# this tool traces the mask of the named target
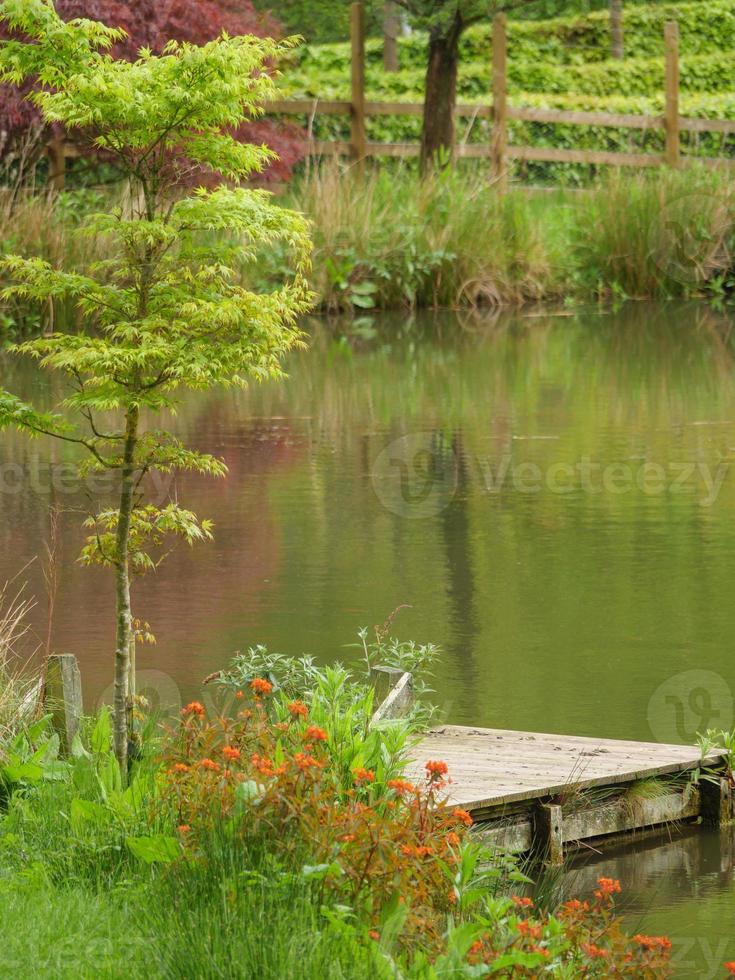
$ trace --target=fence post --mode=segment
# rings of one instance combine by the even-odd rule
[[[400,21],[397,8],[393,0],[385,0],[383,8],[383,58],[384,72],[393,73],[399,71],[398,38],[400,31]]]
[[[679,58],[678,45],[679,39],[678,22],[670,21],[665,24],[664,31],[665,53],[665,114],[664,119],[666,135],[666,147],[665,160],[667,165],[675,168],[679,166],[680,160],[679,107]]]
[[[66,161],[65,148],[63,139],[55,138],[48,144],[46,152],[48,163],[48,182],[51,189],[58,192],[64,190],[65,183]]]
[[[502,194],[507,188],[507,90],[506,71],[507,51],[506,28],[506,14],[500,13],[494,17],[492,25],[492,123],[491,146],[492,174]]]
[[[361,3],[355,2],[351,7],[351,125],[351,142],[352,156],[359,176],[363,176],[366,151],[365,103],[365,30],[364,11]]]
[[[67,752],[71,751],[72,743],[78,730],[83,713],[81,675],[76,657],[71,654],[50,655],[48,660],[46,678],[45,701],[53,715],[54,726],[61,736],[64,747]]]

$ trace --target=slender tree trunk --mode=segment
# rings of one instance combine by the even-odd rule
[[[395,3],[390,0],[384,0],[383,21],[383,63],[385,72],[397,72],[399,68],[398,46],[397,41],[400,31],[400,20]]]
[[[133,627],[130,596],[130,579],[128,550],[131,518],[134,501],[135,456],[139,411],[134,405],[127,412],[118,525],[116,539],[116,606],[117,618],[114,693],[114,737],[115,751],[124,781],[127,776],[130,650],[133,639]]]
[[[620,59],[624,58],[623,4],[623,0],[609,0],[610,33],[611,45],[611,54],[613,58]]]
[[[430,33],[426,80],[420,163],[422,175],[432,168],[438,157],[450,156],[454,147],[454,114],[459,56],[459,42],[464,25],[460,14],[456,13],[450,26],[440,32],[436,29]]]

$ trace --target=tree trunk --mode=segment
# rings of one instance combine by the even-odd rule
[[[454,146],[454,114],[459,56],[459,42],[464,25],[460,14],[456,13],[449,27],[441,31],[434,29],[430,34],[426,80],[420,163],[421,173],[425,174],[439,160],[443,163],[451,156]]]
[[[383,63],[385,72],[397,72],[399,68],[398,46],[397,41],[400,31],[400,22],[395,3],[390,0],[385,0],[383,14]]]
[[[134,639],[130,595],[130,579],[128,550],[131,519],[134,501],[135,456],[139,412],[137,407],[128,408],[121,482],[121,491],[118,524],[116,538],[116,606],[117,618],[114,693],[114,737],[115,751],[124,782],[127,776],[130,650]]]
[[[623,6],[623,0],[610,0],[609,5],[611,49],[611,54],[613,58],[620,59],[624,58]]]

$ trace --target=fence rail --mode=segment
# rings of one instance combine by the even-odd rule
[[[693,159],[706,166],[735,167],[735,161],[727,158],[689,158],[681,155],[680,132],[735,134],[735,120],[689,118],[679,115],[679,74],[678,25],[674,20],[664,26],[665,73],[664,111],[662,115],[640,115],[594,111],[560,110],[507,105],[507,39],[505,14],[497,14],[493,21],[492,42],[492,99],[486,104],[460,104],[455,107],[456,118],[488,119],[492,122],[490,140],[486,143],[458,143],[453,150],[461,158],[491,159],[493,175],[502,182],[507,180],[508,160],[560,163],[574,163],[636,167],[683,166]],[[365,36],[361,4],[355,3],[352,10],[352,91],[350,100],[301,99],[272,101],[266,105],[266,111],[273,114],[302,115],[312,122],[318,115],[349,116],[351,121],[351,140],[307,140],[307,153],[314,156],[333,155],[350,157],[361,167],[366,157],[417,157],[421,151],[418,143],[387,143],[368,141],[366,134],[365,118],[380,116],[422,116],[425,107],[419,102],[378,102],[365,99]],[[664,131],[666,147],[662,153],[631,152],[515,145],[508,142],[508,121],[607,127],[646,131]]]

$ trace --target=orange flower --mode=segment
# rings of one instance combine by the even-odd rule
[[[263,775],[273,775],[273,767],[271,762],[267,757],[254,753],[251,757],[251,763],[258,772]]]
[[[294,759],[298,767],[305,772],[311,768],[322,768],[324,765],[311,755],[303,752],[299,752],[294,754]]]
[[[242,690],[238,690],[235,694],[235,699],[240,700],[244,698],[244,693]]]
[[[304,736],[307,739],[315,741],[326,741],[328,737],[327,732],[321,728],[311,725],[313,726],[308,727]]]
[[[353,842],[356,838],[354,834],[344,834],[340,839],[342,842],[347,843]]]
[[[454,831],[447,833],[445,839],[448,845],[455,847],[459,846],[460,842],[460,838]]]
[[[537,940],[541,938],[542,932],[541,926],[537,925],[533,925],[527,920],[523,920],[517,923],[516,927],[519,933],[523,936],[530,936],[532,939]]]
[[[203,706],[200,702],[194,701],[184,707],[181,712],[183,716],[195,715],[200,718],[205,715],[205,710]]]
[[[671,949],[672,944],[668,937],[662,936],[649,936],[638,934],[633,939],[646,949],[650,951],[656,949],[667,950]]]
[[[446,763],[442,761],[429,760],[425,765],[425,768],[428,774],[428,778],[431,780],[437,779],[448,773],[448,767]]]
[[[249,685],[252,691],[258,696],[262,696],[269,695],[273,689],[272,683],[263,678],[256,678],[251,681]]]
[[[468,955],[476,955],[480,953],[483,949],[483,945],[482,940],[478,939],[473,942],[468,952]]]
[[[379,941],[380,940],[380,936],[379,932],[375,930],[371,930],[369,933],[369,937],[375,941]]]
[[[609,955],[609,951],[603,948],[599,947],[592,943],[583,943],[582,946],[583,951],[591,958],[604,958]]]
[[[622,892],[619,880],[603,877],[598,878],[599,889],[594,892],[596,898],[611,897],[613,894]]]
[[[180,824],[177,829],[179,834],[184,835],[188,834],[191,830],[190,825],[184,824]]]
[[[302,701],[296,700],[288,704],[288,710],[293,717],[301,717],[306,718],[308,715],[308,708]]]
[[[207,758],[203,758],[200,763],[201,768],[214,772],[219,772],[221,768],[219,764],[211,759]]]
[[[190,767],[183,763],[175,763],[173,767],[172,766],[172,771],[178,773],[185,773],[190,771]]]
[[[512,901],[515,906],[519,908],[531,908],[534,904],[533,900],[529,897],[522,897],[515,895],[512,897]]]
[[[409,781],[404,779],[395,779],[388,781],[387,786],[398,793],[412,793],[416,791],[416,787]]]
[[[573,899],[564,903],[563,908],[565,911],[572,912],[585,912],[589,910],[589,906],[588,902],[583,902],[577,899]]]
[[[239,760],[241,756],[241,752],[238,748],[229,746],[225,746],[223,749],[223,756],[227,759],[231,761],[235,761]]]
[[[455,892],[454,888],[451,888],[448,893],[447,897],[450,904],[452,905],[456,904],[457,898],[456,892]]]
[[[466,810],[459,808],[454,810],[453,814],[454,818],[468,827],[473,824],[473,819],[470,813]]]
[[[728,973],[735,976],[735,961],[724,962],[724,966]]]
[[[357,784],[362,782],[371,783],[375,781],[375,776],[372,771],[358,766],[353,772],[353,776]]]

